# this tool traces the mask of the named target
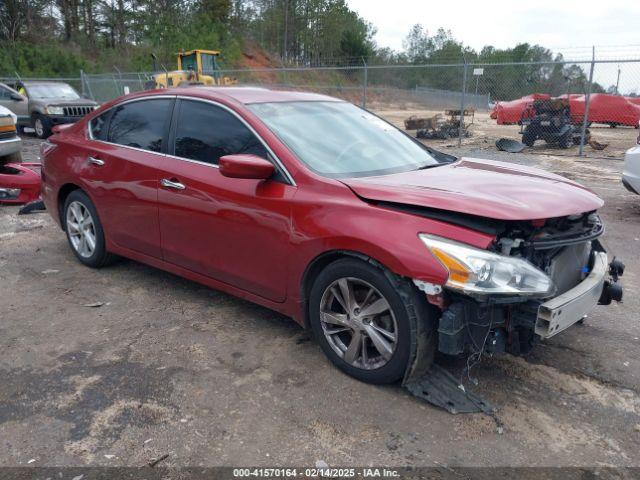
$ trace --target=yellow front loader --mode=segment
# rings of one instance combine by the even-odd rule
[[[211,85],[223,86],[236,84],[238,80],[223,75],[220,69],[217,59],[220,54],[220,51],[196,49],[189,51],[180,51],[177,55],[177,70],[163,72],[154,74],[152,78],[146,85],[146,89],[163,88],[167,88],[175,86],[202,85]],[[158,72],[156,56],[152,55],[154,63],[154,70]]]

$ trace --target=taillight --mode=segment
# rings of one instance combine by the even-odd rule
[[[43,158],[51,152],[56,148],[57,148],[57,145],[47,140],[47,141],[41,143],[40,146],[40,154],[41,158]]]
[[[57,148],[57,145],[47,140],[40,144],[40,153],[41,171],[41,175],[44,175],[44,171],[46,167],[46,157]]]

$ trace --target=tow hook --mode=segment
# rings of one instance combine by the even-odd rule
[[[620,276],[622,276],[624,272],[625,266],[623,262],[615,258],[610,262],[609,268],[610,280],[605,281],[601,296],[599,300],[599,304],[604,305],[609,305],[612,301],[621,302],[623,297],[623,287],[617,283]]]

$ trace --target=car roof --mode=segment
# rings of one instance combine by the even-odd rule
[[[57,85],[61,84],[68,85],[68,83],[63,81],[44,81],[37,80],[33,81],[22,81],[16,82],[25,86],[46,85]]]
[[[189,95],[210,97],[213,99],[223,97],[245,104],[281,102],[314,101],[319,101],[342,102],[342,100],[329,96],[308,92],[277,90],[255,87],[223,87],[193,86],[191,87],[184,87],[174,88],[167,90],[161,90],[160,93],[170,93],[180,95]]]

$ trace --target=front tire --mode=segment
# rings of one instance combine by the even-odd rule
[[[49,137],[52,132],[51,130],[52,126],[50,120],[46,117],[42,115],[37,114],[32,117],[32,126],[35,132],[36,137],[40,139],[45,139]]]
[[[412,322],[421,321],[429,322],[429,327],[433,325],[432,318],[415,319],[416,311],[427,311],[421,308],[413,308],[416,302],[424,301],[413,286],[403,279],[394,280],[380,268],[355,258],[344,258],[331,263],[317,277],[310,292],[309,305],[310,324],[314,334],[324,352],[339,369],[361,381],[376,384],[394,383],[401,379],[407,370],[413,342]],[[429,346],[435,353],[435,343],[431,341]]]
[[[62,219],[69,244],[73,252],[80,262],[87,266],[94,268],[99,268],[112,263],[115,257],[107,251],[103,228],[96,209],[89,197],[82,190],[73,190],[65,200]]]

